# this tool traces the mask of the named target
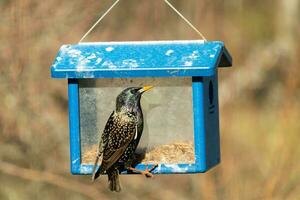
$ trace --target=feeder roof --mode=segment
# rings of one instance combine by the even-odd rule
[[[223,42],[217,41],[205,42],[201,40],[193,40],[191,41],[172,41],[114,42],[81,43],[73,45],[63,45],[60,49],[56,58],[51,68],[51,76],[54,78],[116,78],[139,77],[161,77],[184,76],[210,76],[214,74],[217,67],[226,67],[231,66],[232,62],[231,56],[226,49]]]

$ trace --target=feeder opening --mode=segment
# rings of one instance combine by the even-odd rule
[[[152,78],[114,79],[79,79],[80,125],[81,147],[81,163],[86,164],[94,164],[99,141],[105,125],[111,113],[115,110],[116,98],[121,91],[128,87],[152,85],[154,88],[144,93],[141,99],[141,103],[144,119],[144,130],[136,152],[136,163],[195,163],[194,142],[194,130],[192,98],[192,81],[191,77],[183,78]]]

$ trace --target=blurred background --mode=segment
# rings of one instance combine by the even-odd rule
[[[117,194],[108,192],[106,176],[93,184],[88,176],[71,176],[69,170],[69,141],[67,97],[67,81],[51,79],[49,70],[58,50],[62,44],[77,43],[82,36],[99,17],[113,2],[108,0],[55,0],[49,1],[27,0],[0,0],[0,168],[0,198],[5,200],[48,199],[171,199],[300,199],[300,147],[299,142],[300,120],[300,58],[300,2],[296,0],[216,0],[212,1],[204,0],[171,1],[178,9],[200,29],[209,40],[220,40],[224,41],[234,60],[234,67],[219,70],[220,84],[220,114],[222,163],[207,173],[194,175],[159,175],[150,180],[138,175],[122,176],[123,193]],[[199,39],[197,35],[161,0],[123,0],[85,41]]]

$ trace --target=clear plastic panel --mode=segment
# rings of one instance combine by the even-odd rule
[[[116,98],[121,91],[128,87],[152,85],[154,88],[144,93],[141,100],[141,105],[144,117],[144,130],[137,151],[142,163],[194,163],[194,140],[192,102],[192,82],[191,78],[135,78],[133,79],[83,79],[79,81],[80,117],[81,145],[82,159],[82,163],[93,163],[96,156],[99,141],[106,122],[113,110],[115,110],[115,102]]]

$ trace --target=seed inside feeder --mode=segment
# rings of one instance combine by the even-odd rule
[[[149,163],[167,163],[165,164],[172,163],[193,163],[195,162],[194,153],[194,146],[192,142],[180,141],[182,142],[175,142],[171,144],[160,145],[153,148],[148,151],[144,154],[136,154],[139,159],[140,163],[146,164]],[[82,163],[85,164],[94,164],[95,159],[96,157],[98,145],[94,145],[89,149],[84,149],[82,157]]]
[[[174,142],[176,143],[162,145],[158,146],[155,147],[145,154],[145,158],[140,162],[145,164],[148,163],[193,163],[195,162],[194,155],[194,147],[192,143],[193,142]]]

